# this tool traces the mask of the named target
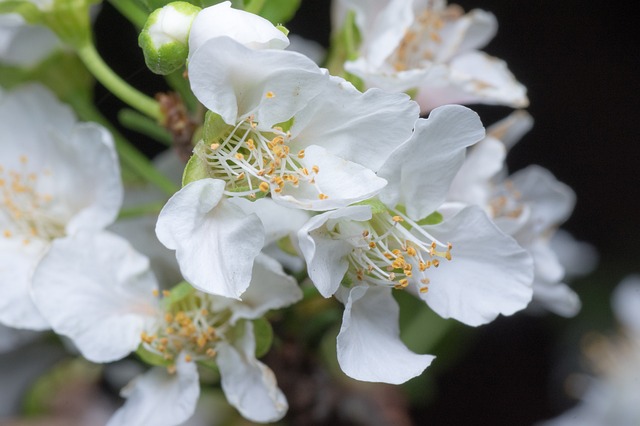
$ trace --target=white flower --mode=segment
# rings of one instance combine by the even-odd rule
[[[257,15],[233,8],[230,1],[226,1],[203,9],[196,17],[192,24],[189,36],[189,59],[208,40],[218,37],[227,36],[251,49],[284,49],[290,44],[286,35],[267,20]]]
[[[451,103],[474,103],[499,104],[517,107],[527,107],[526,88],[517,82],[503,61],[479,51],[497,32],[497,23],[493,14],[480,10],[474,10],[466,15],[457,4],[448,6],[445,0],[413,0],[409,1],[385,0],[337,0],[334,4],[334,28],[341,28],[349,11],[355,12],[355,21],[362,38],[358,59],[345,63],[346,70],[363,79],[367,87],[379,87],[393,91],[403,91],[416,90],[415,100],[421,105],[422,111],[428,111],[438,106]]]
[[[39,63],[61,46],[61,44],[56,35],[50,30],[44,26],[27,24],[21,15],[13,13],[7,14],[0,14],[0,64],[28,68],[34,66]]]
[[[479,206],[485,210],[502,231],[514,237],[533,257],[535,268],[533,307],[542,307],[562,316],[574,316],[581,306],[578,297],[563,281],[566,275],[565,266],[574,274],[587,273],[598,259],[592,248],[569,237],[559,240],[553,238],[557,228],[571,215],[575,201],[575,195],[569,187],[557,181],[550,172],[540,167],[531,166],[508,177],[505,165],[506,148],[511,146],[533,126],[531,116],[519,110],[489,129],[487,137],[472,148],[466,160],[453,181],[448,196],[448,200]]]
[[[0,323],[16,328],[44,329],[49,327],[32,303],[29,291],[32,273],[40,258],[54,240],[84,230],[92,232],[99,231],[114,221],[122,200],[122,187],[117,159],[110,134],[100,126],[90,123],[79,124],[70,109],[58,102],[52,94],[41,86],[27,86],[2,95],[0,99],[0,127],[5,130],[0,135],[0,190],[2,197],[0,205],[0,290],[3,296],[0,300]],[[68,267],[74,263],[74,259],[70,258],[62,262]]]
[[[245,293],[245,303],[209,295],[195,290],[185,283],[159,301],[157,284],[149,269],[148,260],[133,250],[125,240],[107,232],[92,236],[84,233],[55,241],[51,249],[41,262],[34,277],[33,295],[38,307],[56,332],[70,338],[86,358],[94,362],[108,362],[121,359],[140,346],[142,351],[167,367],[156,367],[132,383],[123,393],[130,398],[111,420],[110,425],[176,425],[186,420],[193,414],[199,392],[199,386],[196,362],[216,362],[220,370],[222,385],[229,402],[250,420],[264,422],[277,420],[285,414],[287,406],[284,396],[278,389],[272,372],[255,358],[255,339],[251,320],[261,317],[267,310],[286,306],[299,300],[302,294],[294,280],[286,275],[275,261],[261,256],[255,261],[253,286]],[[73,258],[77,266],[65,271],[62,259]]]
[[[597,377],[585,378],[583,389],[579,390],[581,402],[577,406],[556,418],[540,424],[546,426],[573,426],[632,425],[637,424],[640,417],[640,276],[632,275],[627,277],[618,285],[613,294],[612,301],[613,310],[619,322],[624,327],[624,334],[610,337],[600,336],[596,339],[591,335],[591,344],[586,353],[598,373]]]

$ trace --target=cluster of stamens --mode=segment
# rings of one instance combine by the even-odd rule
[[[506,180],[489,202],[489,207],[493,218],[505,217],[515,219],[519,218],[524,211],[524,207],[522,201],[522,194],[516,189],[511,181]]]
[[[195,152],[208,164],[211,177],[227,181],[226,194],[232,196],[244,196],[254,199],[261,194],[265,195],[272,191],[278,194],[285,192],[288,185],[296,189],[301,184],[315,186],[320,200],[328,198],[317,186],[315,179],[321,169],[315,164],[309,169],[301,165],[299,160],[304,159],[305,153],[303,149],[292,152],[290,147],[291,133],[283,130],[281,126],[275,126],[267,131],[258,130],[258,125],[252,116],[239,122],[228,134],[216,141],[202,142]]]
[[[438,47],[441,42],[440,32],[447,20],[458,16],[462,12],[454,8],[448,8],[443,11],[434,10],[431,6],[421,12],[415,19],[411,27],[407,29],[402,40],[391,58],[391,63],[396,71],[403,71],[409,69],[420,67],[420,61],[425,60],[432,60]]]
[[[28,157],[23,155],[19,158],[20,170],[6,170],[0,164],[0,221],[4,226],[2,232],[4,238],[21,238],[23,244],[28,245],[32,238],[37,238],[50,240],[64,235],[64,226],[61,221],[52,216],[50,206],[53,201],[51,194],[38,192],[39,179],[53,178],[50,170],[43,170],[41,177],[36,173],[28,171]]]
[[[399,212],[393,216],[388,213],[378,213],[366,224],[359,238],[357,237],[358,245],[349,256],[350,267],[349,271],[359,281],[364,281],[381,285],[390,285],[397,289],[405,289],[414,276],[420,292],[427,293],[430,281],[426,273],[431,267],[438,268],[443,260],[451,260],[452,243],[443,244],[431,236],[421,227]],[[418,236],[410,231],[415,230]]]
[[[171,364],[167,367],[170,373],[175,372],[175,362],[179,354],[184,351],[187,362],[209,359],[215,358],[216,354],[215,346],[227,330],[227,321],[230,316],[229,312],[211,312],[210,307],[211,303],[210,296],[200,292],[194,292],[193,294],[166,309],[153,331],[146,331],[141,334],[142,345],[148,351],[162,357]],[[170,293],[165,290],[162,296],[169,297]],[[157,290],[154,295],[158,296]]]

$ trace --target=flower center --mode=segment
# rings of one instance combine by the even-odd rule
[[[254,199],[261,193],[265,195],[272,191],[278,194],[286,192],[287,185],[296,189],[300,185],[310,185],[316,188],[320,200],[328,197],[318,189],[315,179],[320,170],[316,164],[309,169],[300,163],[305,155],[304,150],[292,151],[291,146],[291,134],[277,125],[266,131],[258,129],[258,125],[250,116],[236,125],[224,139],[208,145],[201,141],[195,152],[209,165],[211,177],[227,181],[225,195],[234,196],[245,196]]]
[[[199,292],[194,293],[172,305],[164,311],[153,329],[145,331],[141,334],[142,345],[147,351],[163,357],[166,361],[175,361],[180,353],[186,351],[186,361],[195,361],[214,358],[216,354],[215,344],[220,341],[227,330],[230,314],[227,309],[217,313],[212,310],[212,299],[207,294]],[[165,290],[162,294],[167,297],[171,294]],[[175,365],[171,364],[168,371],[175,369]]]
[[[394,69],[399,72],[404,70],[422,67],[421,62],[434,60],[442,40],[441,36],[441,32],[447,21],[455,19],[459,17],[464,13],[462,9],[455,5],[451,5],[443,10],[437,10],[430,6],[425,9],[415,18],[413,23],[406,31],[404,36],[393,55],[389,58]]]
[[[2,230],[4,238],[22,238],[23,245],[29,244],[32,238],[50,240],[63,236],[65,232],[64,221],[54,215],[54,200],[50,194],[42,192],[40,188],[47,187],[53,177],[51,170],[45,170],[40,174],[28,170],[28,157],[24,155],[19,158],[19,170],[6,170],[0,165],[0,222],[4,229]]]
[[[415,282],[421,293],[427,292],[430,281],[427,276],[428,270],[432,267],[438,268],[442,260],[451,260],[452,243],[444,244],[435,239],[417,224],[400,212],[394,211],[394,216],[386,212],[375,214],[371,220],[365,223],[359,223],[360,236],[348,238],[355,247],[349,256],[350,267],[348,272],[359,281],[366,281],[381,285],[392,286],[397,289],[405,289],[411,282]],[[354,229],[350,229],[342,238],[349,234],[353,235]],[[408,224],[408,229],[403,223]]]

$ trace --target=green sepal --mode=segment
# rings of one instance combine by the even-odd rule
[[[202,134],[202,140],[208,145],[218,142],[229,132],[231,131],[233,127],[225,122],[220,115],[211,111],[206,111]]]
[[[183,187],[192,182],[209,177],[207,164],[197,154],[193,154],[188,161],[183,172],[182,181],[182,185]]]
[[[350,275],[347,273],[346,272],[342,279],[340,284],[344,287],[349,288],[353,287],[354,282]]]
[[[382,203],[379,199],[375,198],[371,198],[366,200],[365,200],[352,204],[355,205],[363,205],[370,206],[371,208],[372,214],[377,214],[387,212],[388,210],[385,204]]]
[[[272,127],[279,127],[285,132],[289,131],[293,126],[295,122],[295,115],[288,120],[284,122],[276,124]]]
[[[278,247],[279,248],[286,253],[291,255],[294,256],[298,256],[298,253],[290,237],[289,236],[285,236],[285,237],[279,239],[276,243]]]
[[[255,350],[255,355],[257,359],[265,355],[270,349],[273,342],[273,330],[271,324],[265,318],[259,318],[252,321],[254,330],[255,342],[256,343]]]
[[[192,285],[185,281],[183,281],[175,286],[169,291],[169,295],[163,298],[161,302],[162,308],[169,311],[170,307],[177,304],[183,300],[191,296],[196,290]]]
[[[443,220],[443,216],[438,211],[434,211],[434,212],[417,222],[420,226],[427,225],[435,225],[441,223]]]
[[[153,353],[144,348],[141,344],[134,353],[140,358],[140,360],[149,365],[154,366],[163,367],[167,367],[171,365],[174,361],[165,359],[163,356]]]

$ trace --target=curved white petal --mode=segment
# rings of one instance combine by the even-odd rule
[[[300,250],[307,264],[308,274],[320,293],[325,297],[329,297],[336,292],[349,266],[346,256],[353,250],[354,246],[344,239],[333,239],[332,234],[336,225],[341,221],[365,221],[373,218],[370,206],[361,206],[352,206],[342,209],[328,212],[312,217],[298,233],[298,239]],[[362,234],[358,233],[354,238],[360,238]]]
[[[28,68],[36,65],[43,60],[62,45],[56,35],[49,28],[39,25],[33,25],[26,23],[24,19],[21,15],[14,13],[0,15],[0,64]]]
[[[437,225],[423,226],[427,232],[442,242],[449,242],[453,244],[451,261],[442,260],[438,268],[432,267],[425,272],[430,281],[428,292],[419,294],[434,311],[445,318],[454,318],[466,324],[474,326],[490,322],[499,314],[510,315],[525,308],[532,298],[533,265],[531,257],[518,245],[514,239],[502,233],[477,206],[464,208],[456,215]]]
[[[254,201],[250,201],[245,198],[233,198],[228,201],[238,206],[246,215],[255,214],[260,218],[265,230],[265,246],[277,241],[281,238],[297,232],[310,217],[310,213],[299,209],[290,208],[279,204],[270,198],[261,198]]]
[[[444,201],[452,180],[464,161],[466,148],[484,138],[484,129],[477,114],[469,109],[461,106],[451,105],[435,109],[426,120],[420,119],[416,122],[413,136],[393,152],[377,174],[386,179],[388,184],[378,197],[383,202],[392,208],[399,204],[406,206],[407,215],[416,220],[422,219],[438,208]]]
[[[544,309],[565,317],[573,317],[578,313],[581,307],[581,303],[578,296],[569,286],[564,283],[558,282],[547,282],[536,280],[533,287],[533,298],[532,305],[541,305]]]
[[[282,418],[286,413],[288,406],[285,396],[277,386],[276,379],[272,371],[265,365],[255,358],[255,340],[252,322],[246,322],[244,333],[240,339],[233,344],[225,342],[219,343],[216,347],[218,354],[216,359],[221,375],[221,385],[229,403],[236,408],[243,416],[249,420],[263,423],[276,421]]]
[[[34,330],[44,330],[50,328],[48,322],[41,314],[32,300],[30,289],[33,272],[41,257],[46,252],[48,244],[41,240],[37,239],[32,240],[29,244],[25,244],[20,240],[1,238],[0,243],[0,295],[0,323],[10,327]]]
[[[233,325],[239,318],[254,319],[261,317],[269,310],[282,308],[290,305],[302,299],[302,292],[295,279],[285,274],[280,264],[276,261],[265,255],[261,254],[255,259],[251,283],[249,287],[242,297],[242,302],[235,302],[231,307],[232,315],[229,320]]]
[[[598,264],[599,253],[594,246],[586,242],[577,240],[568,232],[559,228],[554,234],[549,243],[551,248],[555,253],[560,263],[564,269],[566,278],[571,278],[588,274],[595,269]]]
[[[127,241],[106,231],[98,234],[80,233],[75,236],[55,240],[46,256],[41,261],[33,276],[32,293],[36,305],[56,333],[69,337],[86,358],[94,362],[110,362],[124,357],[139,346],[141,332],[155,320],[157,313],[157,302],[152,292],[158,288],[155,278],[150,271],[148,259],[134,251]]]
[[[312,145],[321,146],[341,158],[358,163],[374,171],[378,171],[389,154],[397,147],[411,137],[415,121],[419,116],[419,106],[403,93],[390,93],[377,89],[371,89],[362,94],[349,83],[340,78],[332,77],[325,89],[317,98],[297,114],[291,130],[293,137],[292,148],[294,152]]]
[[[200,393],[199,379],[197,369],[197,365],[193,362],[186,362],[183,355],[180,355],[176,366],[176,373],[170,375],[165,368],[156,367],[134,380],[121,392],[127,399],[123,407],[117,410],[106,426],[177,426],[190,418],[194,413]]]
[[[274,201],[306,210],[323,211],[335,209],[370,198],[379,192],[387,184],[386,180],[379,177],[371,170],[356,163],[339,157],[322,147],[313,145],[306,148],[304,158],[298,160],[302,166],[310,170],[316,166],[319,170],[314,177],[315,183],[312,185],[305,182],[297,187],[288,187],[280,193],[272,191],[272,196]]]
[[[255,214],[246,215],[241,209],[224,199],[224,182],[220,180],[202,179],[186,185],[169,200],[160,213],[156,227],[156,233],[159,239],[167,248],[175,250],[177,259],[185,279],[201,291],[232,298],[239,298],[249,285],[253,261],[264,245],[264,228],[259,218]]]
[[[528,223],[529,232],[539,235],[551,228],[558,226],[569,218],[576,202],[576,195],[570,187],[556,179],[551,172],[539,166],[532,165],[511,175],[509,179],[513,186],[521,195],[520,201],[529,205],[532,213]]]
[[[522,109],[515,111],[505,118],[495,123],[487,128],[487,134],[501,141],[508,149],[514,146],[524,135],[530,131],[533,126],[534,121],[530,114]]]
[[[328,78],[313,61],[295,52],[275,50],[251,50],[227,37],[219,37],[206,41],[193,55],[189,64],[189,77],[193,93],[208,109],[220,115],[226,123],[234,125],[240,120],[253,114],[255,120],[262,128],[269,129],[275,124],[287,121],[298,111],[306,106],[311,99],[321,92]]]
[[[490,199],[493,186],[491,180],[495,175],[503,169],[506,152],[505,146],[498,140],[491,137],[487,137],[472,147],[469,151],[464,162],[453,180],[450,187],[447,199],[451,201],[458,201],[473,205],[477,205],[483,207],[489,204]]]
[[[415,99],[420,105],[423,111],[428,111],[443,104],[456,103],[466,104],[476,103],[506,105],[516,108],[526,108],[529,103],[526,93],[526,88],[516,80],[504,61],[478,51],[471,51],[456,56],[447,64],[449,69],[448,75],[444,79],[439,75],[425,79],[422,83]]]
[[[256,49],[284,49],[289,45],[289,41],[283,32],[279,30],[269,21],[255,14],[232,8],[229,0],[206,8],[198,13],[191,26],[189,37],[189,50],[190,56],[206,41],[216,37],[227,36],[249,48]]]
[[[435,59],[439,62],[446,62],[450,60],[455,56],[466,52],[484,47],[497,33],[498,26],[498,22],[493,14],[476,8],[458,19],[448,21],[442,29],[439,34],[441,41],[435,54]]]
[[[399,308],[391,293],[391,289],[386,287],[377,287],[358,286],[351,289],[345,308],[342,325],[337,340],[337,348],[338,360],[343,372],[352,378],[363,381],[399,384],[419,375],[429,366],[435,357],[431,355],[421,355],[411,352],[400,339],[399,322]]]

